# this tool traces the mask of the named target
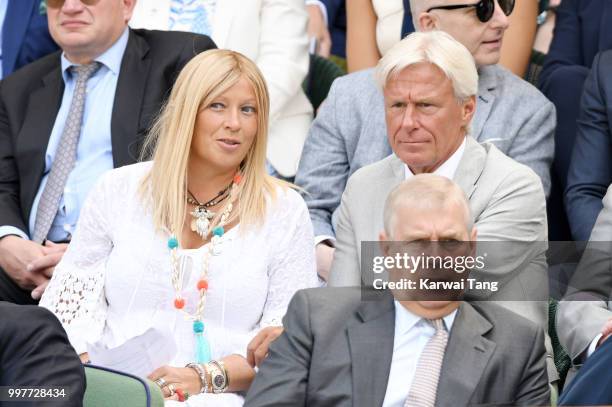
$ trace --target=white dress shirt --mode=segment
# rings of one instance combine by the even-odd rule
[[[435,330],[433,326],[424,319],[409,311],[397,301],[394,301],[395,307],[395,327],[393,353],[389,376],[383,407],[403,407],[414,378],[418,360],[428,341],[433,337]],[[447,331],[450,333],[457,311],[457,309],[443,318]]]
[[[464,137],[463,141],[454,153],[439,167],[432,174],[440,175],[452,180],[454,177],[460,161],[463,156],[465,149],[466,142],[466,138]],[[413,173],[407,165],[405,165],[405,180],[415,175]]]

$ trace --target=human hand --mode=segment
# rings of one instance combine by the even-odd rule
[[[80,353],[79,357],[82,363],[86,364],[90,362],[89,356],[87,352],[85,352],[81,354]]]
[[[612,334],[612,317],[608,319],[608,321],[603,325],[601,333],[602,335],[598,342],[597,347],[601,346]]]
[[[316,245],[316,253],[317,273],[324,281],[328,281],[330,271],[333,259],[335,248],[328,245],[324,243],[320,243]]]
[[[63,256],[69,244],[62,243],[60,244],[49,241],[46,241],[43,247],[44,256],[34,260],[27,265],[27,269],[29,272],[41,274],[46,277],[46,280],[37,286],[31,293],[32,298],[36,300],[40,299],[46,288],[56,266]]]
[[[27,267],[33,261],[43,257],[45,253],[43,246],[39,244],[17,236],[9,235],[0,239],[0,266],[19,287],[25,290],[30,290],[44,283],[48,279],[43,274],[30,272]]]
[[[272,327],[267,327],[261,330],[250,342],[247,347],[247,360],[251,367],[259,366],[260,364],[265,358],[267,356],[270,343],[272,342],[282,334],[283,330],[283,326],[276,326]]]
[[[307,5],[309,20],[307,29],[308,37],[316,39],[317,43],[317,48],[315,51],[316,54],[326,58],[330,56],[331,46],[331,37],[326,25],[326,23],[322,12],[319,6],[315,4]]]
[[[195,370],[187,367],[181,368],[166,366],[162,366],[151,373],[148,378],[159,385],[166,400],[180,400],[175,390],[182,390],[183,393],[192,395],[200,393],[201,387],[201,381],[199,376]],[[164,384],[160,386],[160,382]]]

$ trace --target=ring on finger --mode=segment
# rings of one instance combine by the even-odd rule
[[[154,381],[154,383],[155,383],[163,390],[164,387],[168,385],[168,383],[161,377]]]
[[[175,387],[172,383],[170,384],[168,384],[167,387],[170,393],[170,397],[174,396],[175,392],[176,394]]]

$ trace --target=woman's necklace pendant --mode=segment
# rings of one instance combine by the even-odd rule
[[[209,233],[210,220],[214,217],[215,213],[209,210],[202,206],[197,206],[191,213],[193,218],[190,225],[192,231],[197,233],[204,240]]]

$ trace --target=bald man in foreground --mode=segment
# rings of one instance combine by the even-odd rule
[[[377,290],[363,300],[364,291],[354,288],[323,288],[299,291],[292,300],[284,320],[284,332],[270,347],[269,356],[264,360],[247,396],[245,406],[420,406],[459,406],[479,404],[528,405],[547,405],[550,401],[543,330],[535,324],[512,312],[487,302],[471,303],[460,301],[457,295],[442,295],[434,290],[425,297],[409,290]],[[392,256],[393,241],[404,242],[419,241],[452,242],[469,247],[474,246],[477,234],[465,195],[455,183],[439,175],[423,174],[412,177],[395,188],[387,198],[384,211],[384,230],[380,235],[382,252]]]

